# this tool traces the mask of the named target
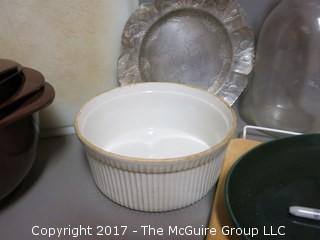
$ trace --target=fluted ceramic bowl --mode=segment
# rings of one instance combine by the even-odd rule
[[[77,116],[75,125],[77,134],[85,148],[94,179],[98,187],[107,197],[121,205],[136,210],[159,212],[177,209],[187,206],[199,200],[207,194],[217,181],[222,163],[222,156],[229,141],[234,135],[236,127],[236,117],[231,108],[218,98],[205,91],[178,84],[168,83],[140,83],[112,90],[94,98],[83,107]]]

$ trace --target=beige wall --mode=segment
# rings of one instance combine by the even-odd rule
[[[42,128],[53,128],[72,125],[75,114],[83,103],[99,93],[117,86],[116,77],[116,62],[120,52],[120,38],[123,27],[132,10],[136,8],[137,2],[132,0],[44,0],[0,0],[1,9],[0,20],[1,35],[0,40],[0,57],[13,59],[24,65],[40,70],[45,76],[48,82],[52,83],[56,90],[56,99],[53,105],[41,113]]]

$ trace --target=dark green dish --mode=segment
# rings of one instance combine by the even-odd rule
[[[254,237],[247,235],[242,237],[245,239],[269,239],[312,240],[320,240],[320,222],[291,216],[289,213],[289,207],[295,205],[320,209],[320,134],[316,135],[304,135],[273,141],[257,147],[242,157],[233,167],[229,174],[226,182],[225,193],[226,205],[233,221],[237,228],[250,228],[257,227],[259,230],[259,235]],[[281,229],[281,233],[285,232],[286,236],[270,236],[264,235],[264,226],[266,227],[267,233],[271,234],[271,226],[274,228],[272,233],[277,234],[278,227],[285,226],[285,230]]]

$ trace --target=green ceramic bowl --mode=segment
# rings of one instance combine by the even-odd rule
[[[236,227],[241,229],[248,228],[258,228],[259,232],[258,236],[243,235],[243,239],[261,239],[320,240],[320,222],[291,216],[289,213],[289,207],[295,205],[320,209],[320,134],[317,135],[304,135],[273,141],[257,147],[245,155],[234,165],[227,178],[225,192],[226,206]],[[278,235],[278,229],[280,234],[286,233],[285,236]],[[266,234],[274,234],[273,237]],[[282,226],[286,228],[278,228]]]

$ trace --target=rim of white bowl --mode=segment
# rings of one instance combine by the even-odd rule
[[[188,161],[196,160],[213,152],[219,149],[223,146],[229,142],[234,135],[236,131],[237,125],[237,119],[235,111],[233,110],[231,106],[227,104],[224,100],[217,96],[212,94],[207,91],[194,87],[183,84],[178,83],[164,82],[141,82],[115,88],[103,93],[96,96],[83,105],[78,113],[77,113],[75,121],[75,131],[81,142],[92,150],[100,154],[114,159],[121,162],[141,163],[156,164],[171,163],[176,163]],[[111,92],[118,91],[119,89],[128,88],[138,85],[146,85],[150,85],[154,84],[169,85],[174,85],[191,89],[199,91],[203,93],[208,94],[217,99],[230,111],[231,115],[231,125],[227,133],[223,139],[218,143],[203,151],[185,156],[169,158],[146,158],[132,157],[111,152],[104,149],[98,146],[87,139],[82,133],[80,129],[79,123],[80,115],[83,114],[83,109],[89,104],[93,101],[98,98],[102,95]]]

